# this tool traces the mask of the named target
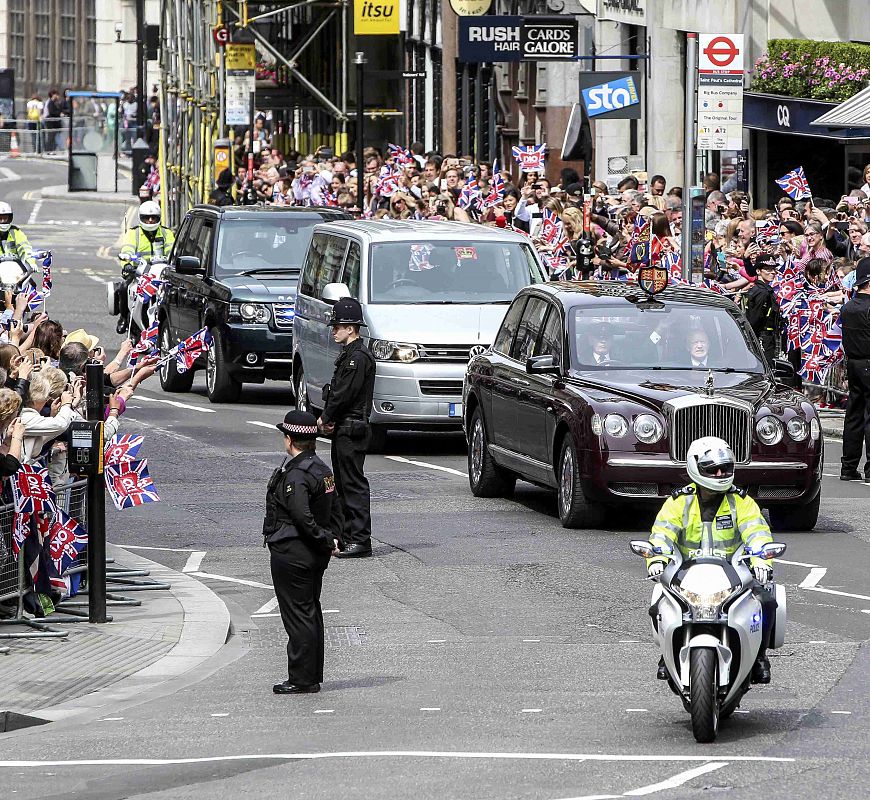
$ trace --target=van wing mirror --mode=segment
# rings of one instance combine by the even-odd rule
[[[540,355],[531,357],[526,361],[526,370],[527,374],[550,374],[558,376],[561,374],[561,367],[555,363],[554,355]]]
[[[321,299],[325,302],[333,305],[341,299],[351,296],[349,288],[345,283],[329,283],[324,287]]]
[[[203,271],[199,257],[190,255],[183,255],[176,258],[174,266],[176,272],[183,274],[196,274]]]

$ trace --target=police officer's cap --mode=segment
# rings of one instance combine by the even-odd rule
[[[286,414],[283,422],[275,426],[286,435],[297,441],[315,440],[318,434],[317,422],[314,416],[308,412],[296,410],[292,410]]]
[[[329,318],[327,324],[331,326],[347,324],[365,325],[361,304],[354,298],[346,297],[337,301]]]
[[[771,254],[761,254],[746,267],[746,273],[751,277],[756,277],[759,270],[777,271],[779,261]]]
[[[858,260],[856,266],[856,272],[855,287],[857,288],[862,286],[870,281],[870,257],[865,257]]]

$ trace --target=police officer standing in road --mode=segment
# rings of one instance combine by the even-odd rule
[[[324,630],[320,598],[323,574],[331,556],[339,553],[341,522],[340,504],[335,501],[335,481],[330,469],[316,454],[317,424],[313,414],[291,410],[276,427],[284,434],[285,451],[291,458],[274,472],[268,484],[263,534],[270,551],[271,574],[282,620],[289,639],[287,647],[289,679],[272,687],[275,694],[318,693],[323,677],[324,655]]]
[[[332,436],[331,458],[339,496],[343,507],[344,521],[343,539],[345,546],[339,557],[344,558],[371,556],[371,528],[369,483],[363,471],[365,457],[371,434],[369,419],[372,406],[376,365],[374,357],[359,336],[359,329],[364,323],[361,305],[356,299],[348,297],[338,301],[329,320],[335,342],[342,345],[342,350],[335,362],[335,370],[331,383],[324,391],[324,410],[318,422],[321,432]]]
[[[756,258],[752,266],[757,279],[749,290],[747,296],[746,318],[761,343],[768,365],[773,366],[774,360],[780,351],[781,319],[777,299],[771,283],[777,272],[777,260],[773,255],[763,254]]]
[[[842,307],[840,312],[843,346],[847,361],[847,373],[849,393],[844,423],[840,480],[858,481],[863,479],[858,469],[863,449],[866,455],[863,481],[870,483],[870,256],[857,261],[855,283],[856,295]]]

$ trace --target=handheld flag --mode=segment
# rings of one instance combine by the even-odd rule
[[[176,363],[176,368],[179,374],[183,374],[191,368],[199,357],[210,349],[213,344],[213,337],[207,328],[203,328],[184,340],[183,340],[166,354],[165,358],[175,357]]]
[[[799,166],[781,178],[776,179],[776,183],[781,187],[784,192],[794,200],[799,200],[813,197],[802,166]]]
[[[545,156],[547,145],[546,143],[539,145],[522,147],[518,146],[512,146],[512,154],[516,162],[520,167],[523,172],[544,170],[545,164]]]
[[[114,436],[105,449],[104,460],[105,465],[117,465],[135,460],[144,439],[143,435],[136,435],[128,434]]]
[[[392,143],[387,144],[389,156],[396,164],[403,166],[415,164],[415,160],[408,150]]]
[[[129,508],[160,500],[148,471],[146,459],[132,461],[126,461],[112,465],[106,465],[105,470],[106,485],[113,502],[118,510]]]

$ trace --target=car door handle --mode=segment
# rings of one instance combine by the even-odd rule
[[[530,382],[527,380],[515,377],[512,377],[510,380],[515,383],[519,385],[525,386],[529,386]]]

